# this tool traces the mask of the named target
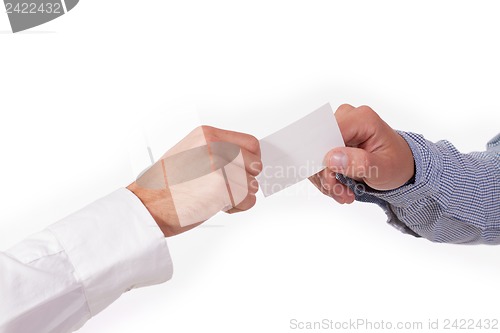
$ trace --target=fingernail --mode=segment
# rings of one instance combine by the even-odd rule
[[[334,167],[340,169],[346,169],[348,160],[347,159],[347,155],[342,152],[334,152],[330,157],[329,163],[328,167]]]

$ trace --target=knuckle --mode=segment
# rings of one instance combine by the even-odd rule
[[[204,137],[207,142],[212,142],[217,141],[216,139],[215,128],[207,125],[201,125],[194,130],[197,131],[201,131]]]
[[[372,108],[366,105],[362,105],[357,108],[357,109],[359,112],[364,113],[370,114],[370,113],[374,112]]]
[[[369,119],[374,119],[378,117],[378,114],[370,107],[366,105],[363,105],[357,108],[357,110],[362,118]]]
[[[256,152],[260,151],[260,144],[259,140],[255,137],[251,135],[249,135],[248,138],[248,146],[251,150]]]
[[[211,143],[219,141],[216,135],[212,133],[206,132],[204,132],[204,136],[205,140],[207,143]]]
[[[354,109],[354,107],[352,105],[345,103],[343,104],[342,104],[337,108],[337,112],[344,112]]]
[[[370,165],[370,159],[369,154],[365,153],[363,157],[363,162],[362,166],[363,166],[365,172],[369,167]]]
[[[204,135],[208,137],[215,138],[219,137],[225,130],[211,126],[207,125],[201,125],[199,127]]]
[[[262,162],[260,161],[252,161],[250,165],[250,171],[251,169],[252,173],[259,174],[262,172],[263,166]]]
[[[248,208],[246,209],[249,209],[255,206],[256,202],[256,200],[257,200],[255,195],[250,195],[248,198]]]
[[[249,189],[250,193],[256,193],[258,191],[259,187],[258,181],[254,178],[252,178],[249,182]]]
[[[368,170],[370,170],[370,163],[371,163],[369,154],[363,151],[363,153],[355,160],[353,160],[353,165],[352,165],[354,176],[361,179],[365,178],[367,175]]]
[[[214,127],[207,125],[202,125],[197,128],[199,128],[205,132],[209,132],[214,130]]]

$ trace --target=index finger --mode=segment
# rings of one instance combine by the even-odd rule
[[[378,115],[371,108],[366,106],[354,107],[345,103],[337,109],[335,116],[345,144],[350,147],[356,147],[372,137],[375,133],[379,120]]]
[[[232,131],[220,129],[213,127],[207,126],[203,126],[203,130],[207,141],[216,140],[224,141],[234,143],[259,157],[261,156],[260,145],[259,140],[253,136],[248,134]]]

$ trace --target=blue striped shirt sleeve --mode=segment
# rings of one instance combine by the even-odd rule
[[[405,233],[426,238],[434,242],[440,242],[460,244],[500,244],[500,134],[489,142],[486,151],[466,154],[460,153],[449,141],[430,142],[417,133],[398,132],[407,142],[413,154],[416,169],[414,179],[401,187],[390,191],[377,191],[342,175],[337,175],[338,179],[353,189],[358,201],[375,203],[382,207],[388,216],[388,223]]]

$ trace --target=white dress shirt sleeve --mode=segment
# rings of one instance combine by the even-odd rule
[[[173,270],[168,248],[163,234],[143,204],[133,193],[126,189],[120,189],[56,223],[45,230],[32,236],[5,252],[0,252],[0,333],[24,333],[28,332],[47,333],[58,333],[71,332],[81,327],[86,321],[112,303],[123,293],[134,288],[161,283],[171,278]]]

